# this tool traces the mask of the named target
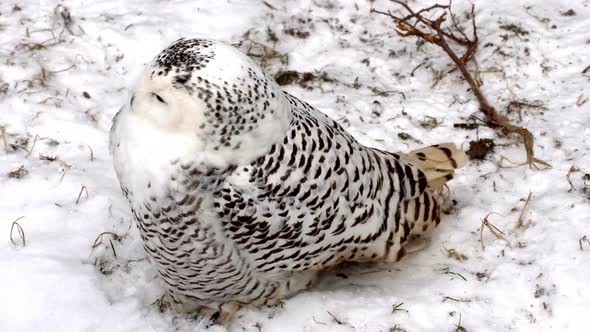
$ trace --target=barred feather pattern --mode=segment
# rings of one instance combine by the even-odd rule
[[[160,56],[153,66],[168,68],[157,75],[171,83],[172,89],[180,90],[205,104],[203,119],[210,127],[207,144],[195,144],[179,151],[175,150],[178,138],[159,129],[158,125],[142,119],[141,108],[151,107],[143,101],[119,112],[112,122],[111,143],[117,173],[123,192],[129,201],[147,253],[165,283],[176,310],[189,311],[203,307],[219,309],[226,303],[261,305],[270,304],[313,285],[318,272],[346,261],[397,261],[405,254],[404,245],[412,236],[429,232],[440,222],[439,206],[429,190],[426,174],[402,155],[362,146],[338,124],[308,104],[280,90],[270,77],[243,55],[244,75],[232,80],[203,75],[203,68],[176,65],[166,66],[161,63],[168,58]],[[194,40],[182,39],[175,44],[175,52],[187,52],[207,45],[219,58],[229,51],[234,58],[237,54],[224,44],[205,41],[196,46]],[[276,121],[269,137],[255,134],[262,121]],[[215,55],[196,60],[211,59],[211,63],[200,66],[215,70]],[[166,146],[155,155],[151,144]],[[234,121],[240,115],[250,120]],[[247,141],[254,135],[258,140]],[[256,115],[246,117],[243,112]]]

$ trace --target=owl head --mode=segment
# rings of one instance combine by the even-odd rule
[[[173,133],[190,135],[203,152],[219,155],[232,159],[241,158],[249,159],[254,154],[260,155],[273,144],[281,139],[290,122],[289,106],[281,89],[264,71],[246,55],[231,45],[210,40],[182,38],[178,40],[158,54],[146,67],[135,88],[129,104],[129,112],[144,122],[161,130]]]

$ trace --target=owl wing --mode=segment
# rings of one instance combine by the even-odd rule
[[[220,196],[222,201],[217,208],[222,218],[224,231],[248,260],[258,271],[320,269],[333,265],[343,260],[357,259],[361,256],[371,260],[377,251],[372,247],[378,238],[387,237],[392,245],[399,242],[399,237],[408,236],[410,226],[405,224],[398,208],[400,200],[415,198],[425,190],[427,182],[424,173],[402,160],[399,155],[365,147],[357,142],[339,125],[319,111],[294,97],[287,96],[292,109],[291,125],[282,142],[272,146],[268,153],[248,165],[238,166],[233,174],[228,178]],[[378,248],[386,254],[388,248]]]

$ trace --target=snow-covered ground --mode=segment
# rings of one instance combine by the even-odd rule
[[[341,122],[361,143],[386,149],[406,151],[427,144],[452,141],[467,149],[475,138],[492,138],[498,147],[482,162],[471,161],[449,185],[456,203],[433,237],[430,246],[397,264],[342,267],[324,275],[318,287],[294,297],[274,308],[242,309],[228,326],[209,326],[210,331],[588,331],[590,320],[590,240],[590,197],[590,71],[582,72],[590,63],[590,1],[478,1],[476,12],[481,42],[477,56],[486,95],[503,113],[511,100],[539,105],[510,113],[511,120],[532,130],[537,156],[554,167],[541,172],[527,167],[496,169],[502,155],[519,162],[524,159],[523,147],[512,137],[482,126],[477,130],[456,129],[453,124],[470,122],[469,116],[481,117],[473,95],[440,49],[396,36],[389,18],[369,13],[371,6],[384,10],[397,8],[391,2],[317,0],[309,1],[1,1],[0,8],[0,127],[4,128],[0,155],[0,331],[197,331],[207,329],[207,322],[191,316],[174,314],[159,300],[164,289],[145,257],[126,202],[118,188],[107,147],[111,117],[129,97],[129,89],[146,62],[168,43],[182,36],[201,36],[237,43],[254,55],[267,54],[265,65],[272,74],[284,69],[315,73],[316,79],[302,85],[292,84],[284,87]],[[492,211],[487,220],[504,233],[511,246],[485,228],[480,236],[481,221]],[[528,227],[515,228],[529,191],[533,194],[521,218]],[[469,5],[466,1],[457,1],[455,10],[462,19]]]

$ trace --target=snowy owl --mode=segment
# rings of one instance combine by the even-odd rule
[[[130,204],[148,256],[164,282],[173,308],[180,312],[202,310],[227,318],[241,306],[272,304],[313,285],[319,272],[343,262],[398,261],[406,252],[405,246],[411,238],[430,232],[440,222],[440,209],[433,195],[466,161],[465,154],[452,144],[435,145],[408,153],[393,153],[361,145],[336,122],[308,104],[282,90],[268,74],[243,53],[228,44],[202,39],[180,39],[162,51],[145,69],[128,103],[114,117],[110,137],[115,169],[123,192]]]

